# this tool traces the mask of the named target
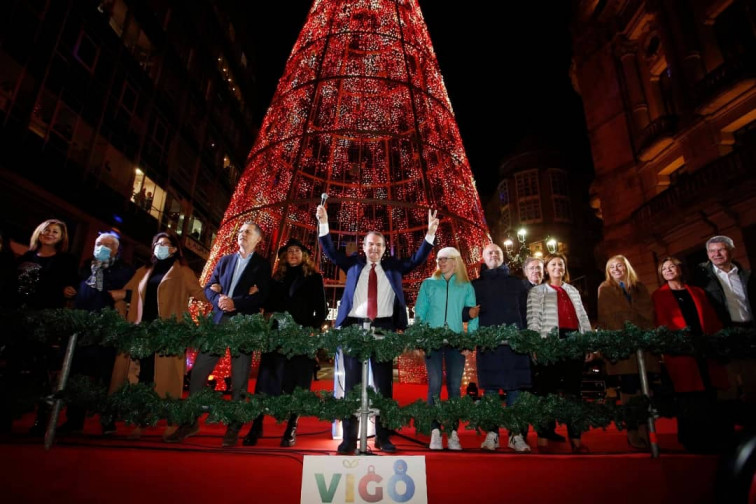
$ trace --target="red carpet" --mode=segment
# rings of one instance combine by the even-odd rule
[[[162,426],[146,430],[139,441],[127,439],[132,427],[119,423],[117,435],[106,438],[99,437],[97,419],[89,419],[84,434],[60,438],[50,451],[45,451],[40,441],[24,434],[32,421],[29,415],[14,425],[14,433],[0,440],[4,502],[181,502],[236,502],[299,503],[303,455],[332,456],[339,441],[331,439],[331,424],[310,418],[302,418],[295,448],[279,448],[278,443],[285,427],[266,418],[264,436],[256,447],[220,448],[220,441],[225,429],[222,425],[203,425],[200,434],[179,445],[164,444],[161,439]],[[483,435],[460,429],[463,452],[432,452],[426,448],[428,437],[416,435],[413,429],[405,429],[393,438],[402,455],[425,455],[427,471],[428,503],[460,503],[473,498],[482,502],[540,503],[545,502],[660,503],[665,502],[712,503],[717,457],[685,454],[676,442],[675,422],[663,418],[658,425],[662,456],[658,459],[629,450],[623,433],[614,429],[592,431],[584,435],[584,442],[592,449],[589,455],[572,456],[565,442],[556,444],[555,454],[518,454],[501,447],[495,454],[480,451]],[[405,404],[425,395],[426,386],[395,384],[397,400]],[[328,382],[318,381],[317,387],[328,387]]]

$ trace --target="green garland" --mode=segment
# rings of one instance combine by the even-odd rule
[[[233,422],[248,423],[261,414],[270,415],[280,422],[287,420],[292,414],[315,417],[326,422],[346,418],[359,410],[360,394],[355,388],[342,399],[337,399],[329,392],[313,392],[297,388],[292,394],[273,397],[262,395],[250,395],[243,401],[228,401],[221,394],[207,389],[182,400],[171,398],[161,399],[150,386],[142,384],[126,385],[111,395],[106,395],[104,388],[93,386],[88,379],[75,376],[60,397],[66,402],[82,405],[92,414],[99,413],[106,420],[122,420],[135,425],[154,426],[162,419],[176,425],[192,423],[204,413],[208,413],[207,421],[228,424]],[[636,423],[647,417],[648,403],[639,399],[627,406],[610,404],[588,403],[555,395],[540,397],[524,391],[513,406],[504,408],[498,395],[486,395],[476,402],[468,396],[438,402],[431,406],[421,399],[402,407],[394,400],[380,396],[370,389],[368,392],[372,408],[379,409],[381,423],[392,430],[413,424],[418,432],[429,434],[433,422],[438,422],[447,430],[460,422],[467,423],[466,429],[489,430],[499,427],[518,432],[530,425],[545,425],[552,420],[570,424],[582,432],[592,428],[605,428],[614,423],[622,430],[630,419]]]
[[[189,348],[222,355],[228,347],[232,354],[277,351],[287,355],[314,355],[320,348],[334,355],[339,349],[361,360],[371,357],[379,361],[389,361],[410,350],[417,349],[429,352],[447,343],[459,349],[492,349],[508,343],[515,352],[534,355],[542,365],[581,357],[590,352],[600,352],[604,358],[613,361],[624,359],[641,349],[656,353],[697,354],[706,357],[721,358],[756,356],[756,330],[727,329],[709,337],[692,338],[687,330],[673,331],[663,327],[645,331],[629,324],[621,331],[600,330],[571,334],[561,340],[555,330],[545,339],[533,331],[507,326],[486,327],[468,335],[417,323],[402,333],[388,332],[373,334],[355,326],[313,334],[312,329],[298,326],[287,313],[271,317],[239,315],[218,326],[207,316],[194,320],[187,314],[182,320],[156,320],[149,323],[130,324],[113,311],[47,310],[38,312],[8,312],[0,314],[0,325],[7,329],[0,338],[0,349],[22,355],[38,351],[54,342],[62,344],[74,333],[78,335],[78,345],[109,345],[138,359],[156,352],[162,355],[181,355]],[[207,411],[211,422],[249,422],[263,412],[283,422],[293,413],[328,420],[345,418],[359,410],[359,394],[352,390],[341,400],[330,395],[298,390],[293,394],[274,397],[251,395],[244,401],[227,401],[219,394],[208,391],[193,395],[185,400],[158,397],[152,388],[142,385],[127,386],[109,396],[86,381],[73,379],[62,394],[66,401],[84,405],[90,412],[140,425],[153,425],[161,418],[175,424],[190,423]],[[436,402],[432,407],[420,400],[403,407],[370,391],[372,407],[381,411],[381,422],[393,429],[413,424],[418,431],[428,433],[434,420],[447,428],[461,421],[467,423],[468,428],[490,430],[494,425],[517,431],[529,424],[539,426],[555,418],[582,431],[615,423],[621,428],[630,420],[637,422],[647,417],[650,406],[644,402],[621,406],[593,403],[551,395],[543,398],[524,392],[513,407],[503,408],[496,396],[484,396],[478,403],[467,397]]]
[[[160,319],[141,324],[128,323],[112,310],[97,312],[61,309],[35,312],[13,312],[0,315],[0,325],[16,329],[6,332],[4,339],[21,338],[40,342],[62,341],[75,332],[79,337],[79,345],[101,344],[114,347],[137,358],[156,353],[163,355],[181,355],[189,348],[222,355],[228,347],[233,355],[241,353],[278,351],[286,355],[314,355],[320,348],[334,354],[340,348],[347,354],[363,360],[371,356],[378,361],[389,361],[410,350],[419,349],[428,352],[447,343],[456,348],[489,350],[506,343],[516,352],[537,356],[538,363],[549,364],[562,360],[580,358],[589,352],[600,352],[604,358],[613,361],[624,359],[641,349],[656,353],[695,354],[705,357],[722,358],[756,356],[756,330],[737,328],[724,329],[712,336],[693,338],[687,330],[669,330],[665,326],[646,331],[628,323],[623,330],[600,330],[569,334],[567,338],[559,339],[556,329],[543,339],[535,331],[518,329],[513,325],[483,327],[472,333],[458,333],[442,328],[432,328],[422,323],[414,324],[401,334],[388,331],[372,334],[355,325],[318,334],[295,323],[289,314],[279,314],[269,319],[259,315],[237,315],[224,324],[214,324],[208,316],[193,320],[187,313],[182,320]]]

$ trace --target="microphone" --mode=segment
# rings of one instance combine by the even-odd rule
[[[321,196],[321,200],[320,205],[323,206],[324,206],[327,199],[329,197],[327,193],[322,193]]]

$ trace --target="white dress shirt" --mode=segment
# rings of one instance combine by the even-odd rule
[[[715,266],[713,269],[723,289],[725,296],[727,306],[732,322],[749,322],[754,319],[747,301],[747,296],[742,282],[738,274],[738,266],[732,265],[730,271],[726,272]]]

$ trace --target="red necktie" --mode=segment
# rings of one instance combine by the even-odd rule
[[[372,262],[368,282],[368,295],[367,316],[371,321],[377,318],[378,309],[377,304],[377,295],[378,291],[377,286],[377,275],[375,270],[376,264]]]

